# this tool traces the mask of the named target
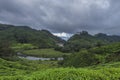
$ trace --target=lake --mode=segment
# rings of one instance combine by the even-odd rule
[[[29,56],[23,54],[19,52],[17,54],[19,58],[24,58],[30,60],[39,60],[43,61],[48,60],[56,60],[61,61],[59,60],[64,60],[64,58],[63,57],[53,58],[47,58],[41,57]]]

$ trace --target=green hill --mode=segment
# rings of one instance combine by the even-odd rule
[[[69,50],[72,51],[78,51],[83,48],[89,49],[89,48],[97,46],[99,47],[104,45],[116,42],[119,42],[120,40],[120,36],[114,35],[109,35],[101,33],[99,33],[95,35],[90,35],[87,31],[83,31],[74,35],[69,39],[65,45],[65,50],[66,48],[69,52]]]
[[[27,26],[16,26],[12,25],[0,24],[0,42],[1,40],[5,41],[6,40],[12,43],[23,43],[21,44],[27,43],[35,45],[39,47],[40,48],[53,47],[58,43],[64,43],[65,41],[60,38],[53,35],[48,31],[46,30],[36,30],[31,28]]]
[[[70,56],[65,57],[63,61],[59,62],[59,64],[61,64],[63,66],[67,66],[82,67],[90,66],[94,65],[103,64],[114,62],[119,62],[120,60],[120,42],[116,42],[118,43],[114,43],[107,45],[99,47],[95,47],[88,49],[81,49],[80,51],[70,55]]]

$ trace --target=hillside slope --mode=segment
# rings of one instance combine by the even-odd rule
[[[69,39],[65,45],[65,48],[70,49],[68,50],[78,51],[83,48],[89,49],[89,48],[97,46],[99,47],[103,45],[110,44],[110,43],[119,42],[120,40],[120,36],[114,35],[109,35],[101,33],[99,33],[95,35],[90,35],[87,31],[83,31],[74,35]]]
[[[64,43],[65,41],[60,38],[55,36],[48,31],[46,30],[36,30],[26,26],[16,26],[12,25],[0,24],[0,41],[2,40],[6,41],[5,40],[12,42],[10,43],[28,43],[36,45],[41,48],[41,47],[43,48],[48,47],[52,47],[56,45],[58,43]]]

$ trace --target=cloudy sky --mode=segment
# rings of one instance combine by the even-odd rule
[[[31,28],[40,29],[47,29],[59,36],[61,35],[64,36],[68,34],[72,34],[80,31],[85,30],[93,34],[101,32],[111,34],[120,34],[120,0],[0,0],[0,23],[5,23],[19,25],[27,25],[33,27]]]

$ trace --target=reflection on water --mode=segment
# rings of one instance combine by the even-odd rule
[[[43,61],[48,60],[59,60],[57,61],[63,60],[63,57],[53,58],[47,58],[39,57],[29,56],[19,53],[17,53],[18,57],[20,58],[24,58],[30,60],[39,60]]]

